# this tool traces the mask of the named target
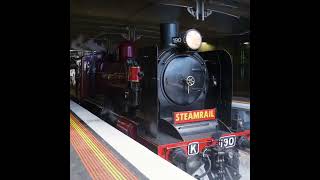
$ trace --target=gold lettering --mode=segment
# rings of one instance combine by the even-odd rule
[[[214,117],[213,112],[213,110],[210,110],[209,113],[209,117],[213,117],[212,118]]]
[[[206,110],[204,113],[204,117],[202,118],[208,118],[208,112]]]
[[[199,112],[194,112],[193,114],[193,118],[196,119],[200,118],[199,117]]]
[[[183,113],[179,113],[180,115],[180,121],[181,121],[185,120],[183,118]]]
[[[175,116],[175,121],[179,121],[180,120],[179,117],[179,113],[176,113]]]
[[[184,115],[184,120],[187,120],[188,116],[187,118],[188,114],[187,113],[183,113]]]
[[[189,112],[188,116],[188,120],[189,120],[193,119],[192,112]]]
[[[193,120],[204,119],[215,119],[215,109],[208,109],[204,110],[197,110],[193,111],[177,112],[174,113],[174,117],[176,122],[181,121]]]

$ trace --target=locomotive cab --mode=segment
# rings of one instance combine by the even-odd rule
[[[104,63],[103,70],[99,76],[101,80],[99,84],[104,94],[104,109],[101,113],[101,116],[108,116],[108,110],[106,109],[111,109],[115,112],[119,114],[125,114],[130,116],[134,116],[135,110],[139,105],[140,81],[143,75],[140,69],[140,67],[136,60],[136,51],[134,43],[130,41],[125,41],[120,43],[117,49],[116,57],[111,57]]]

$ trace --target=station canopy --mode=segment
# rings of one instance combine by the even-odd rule
[[[81,34],[88,38],[103,39],[108,39],[114,41],[120,40],[124,38],[123,36],[132,36],[128,33],[128,29],[131,29],[134,37],[139,38],[144,41],[156,42],[160,40],[159,24],[166,22],[178,22],[181,31],[193,28],[199,30],[206,39],[244,34],[249,32],[250,28],[250,0],[204,0],[204,9],[206,14],[210,14],[203,20],[200,18],[198,19],[189,12],[193,11],[196,12],[196,0],[108,0],[71,0],[70,4],[71,8],[71,12],[70,21],[71,25],[70,29],[71,39],[75,38]],[[201,4],[202,0],[197,1]]]

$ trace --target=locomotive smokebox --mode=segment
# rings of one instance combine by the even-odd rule
[[[160,32],[161,48],[163,49],[171,47],[174,47],[177,46],[172,43],[172,38],[178,36],[179,28],[177,23],[164,23],[160,24]]]

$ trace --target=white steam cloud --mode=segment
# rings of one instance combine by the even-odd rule
[[[90,39],[86,41],[82,35],[79,36],[79,37],[71,42],[70,48],[76,50],[89,50],[93,51],[102,52],[102,51],[106,52],[106,49],[104,45],[102,44],[100,45],[95,42],[94,39]]]

